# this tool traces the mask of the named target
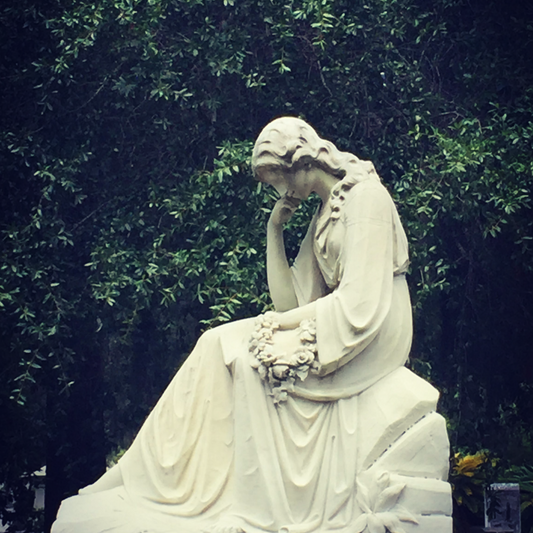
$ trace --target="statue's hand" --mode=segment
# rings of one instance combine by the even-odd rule
[[[289,221],[300,204],[301,200],[297,198],[285,195],[277,201],[272,211],[269,222],[273,225],[279,227],[283,225]]]

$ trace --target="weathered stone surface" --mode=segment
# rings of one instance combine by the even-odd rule
[[[393,443],[413,425],[429,413],[435,411],[439,395],[438,391],[427,382],[404,367],[400,367],[360,395],[359,409],[361,414],[360,424],[360,433],[365,436],[360,441],[358,451],[362,469],[369,468],[389,447]],[[446,447],[447,441],[446,437],[443,442]]]

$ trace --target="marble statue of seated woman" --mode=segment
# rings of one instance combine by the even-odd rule
[[[405,274],[409,265],[407,240],[394,203],[371,163],[338,150],[299,118],[283,117],[267,125],[255,143],[252,165],[256,179],[276,188],[281,197],[273,209],[267,228],[267,269],[269,288],[276,311],[220,326],[203,334],[147,419],[129,450],[100,480],[63,502],[52,533],[202,533],[313,533],[452,533],[451,494],[447,481],[449,445],[444,420],[435,410],[439,394],[432,386],[405,367],[412,339],[412,314]],[[323,201],[311,222],[295,262],[289,267],[283,241],[283,227],[300,203],[314,193]]]

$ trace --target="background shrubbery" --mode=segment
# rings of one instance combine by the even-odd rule
[[[533,178],[532,4],[527,2],[476,0],[287,0],[6,0],[0,8],[0,170],[0,375],[0,519],[32,530],[27,476],[47,464],[46,528],[51,523],[60,500],[103,472],[106,456],[127,444],[204,327],[262,311],[269,303],[264,276],[264,225],[274,198],[251,179],[248,163],[253,140],[268,121],[283,114],[301,115],[340,148],[372,160],[398,204],[411,244],[412,265],[409,278],[415,313],[415,339],[410,366],[442,390],[441,408],[448,418],[453,451],[488,449],[508,471],[532,464],[533,297],[531,190]],[[310,204],[295,217],[288,243],[293,254],[312,209]]]

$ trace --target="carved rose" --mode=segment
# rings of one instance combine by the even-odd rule
[[[290,361],[291,365],[298,366],[304,365],[308,365],[312,364],[315,359],[315,352],[309,349],[302,348],[294,354]]]
[[[314,343],[316,338],[316,334],[312,331],[307,329],[303,330],[300,335],[300,340],[305,342]]]
[[[274,377],[279,380],[283,380],[287,375],[289,370],[289,366],[287,365],[274,365],[272,368],[272,372]]]

